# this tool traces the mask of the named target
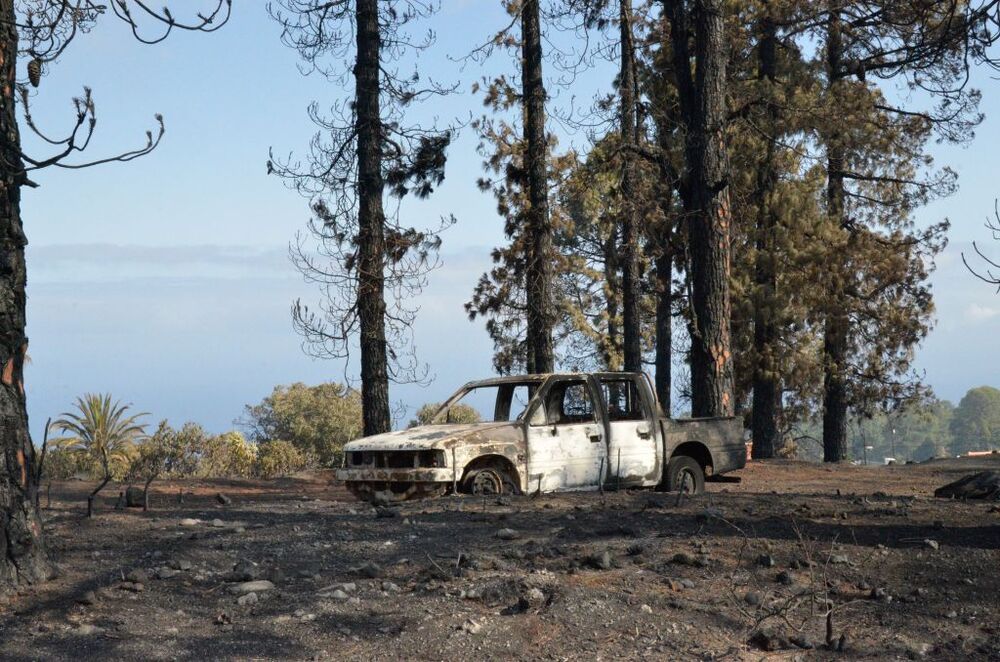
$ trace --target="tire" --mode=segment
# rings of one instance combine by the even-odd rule
[[[684,488],[686,494],[700,494],[704,492],[705,473],[702,467],[694,458],[687,456],[677,456],[670,459],[667,466],[666,487],[668,492],[677,492]]]
[[[508,473],[501,468],[489,466],[470,470],[463,482],[463,491],[470,494],[495,496],[514,495],[519,493],[516,482]]]

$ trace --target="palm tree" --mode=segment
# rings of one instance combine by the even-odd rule
[[[92,516],[93,500],[112,478],[113,470],[126,466],[134,447],[134,442],[145,434],[145,424],[139,422],[140,417],[147,416],[146,412],[127,415],[130,405],[113,402],[110,394],[87,394],[76,399],[76,412],[64,412],[51,426],[67,435],[55,441],[60,448],[85,455],[102,469],[104,479],[88,497],[87,515]]]

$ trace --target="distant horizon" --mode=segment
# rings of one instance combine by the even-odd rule
[[[29,270],[33,262],[29,327],[32,361],[26,369],[32,433],[39,436],[46,418],[61,413],[83,392],[105,392],[150,414],[151,423],[166,418],[175,427],[191,420],[217,434],[233,428],[245,405],[257,403],[278,385],[300,382],[312,385],[328,381],[345,383],[343,365],[307,357],[300,349],[301,340],[291,328],[290,305],[296,296],[315,297],[288,260],[286,250],[231,246],[128,246],[98,244],[28,247]],[[460,252],[442,254],[444,266],[432,275],[415,328],[417,353],[435,378],[429,386],[390,385],[391,401],[406,405],[402,426],[420,405],[443,400],[466,381],[492,375],[492,345],[480,322],[469,322],[461,304],[468,298],[473,282],[489,259],[487,247],[467,247]],[[970,246],[949,246],[932,281],[936,290],[945,289],[937,302],[939,323],[916,353],[915,369],[923,371],[936,396],[956,406],[968,389],[994,385],[995,369],[989,361],[972,362],[990,342],[998,316],[976,292],[991,290],[973,278],[963,282],[960,252]],[[60,345],[65,333],[63,311],[72,311],[72,335],[81,345]],[[964,334],[974,342],[953,346],[956,334]],[[964,363],[970,372],[954,376],[953,366]],[[74,349],[90,346],[92,355],[76,355]],[[122,371],[120,361],[139,368]],[[270,354],[260,355],[255,348],[269,348]],[[120,313],[105,315],[104,305]]]

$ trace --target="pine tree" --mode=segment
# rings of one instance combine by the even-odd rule
[[[349,358],[353,341],[359,344],[364,430],[366,436],[391,430],[389,382],[421,381],[424,372],[411,351],[410,335],[416,312],[411,300],[422,288],[429,271],[435,267],[441,227],[420,229],[402,224],[397,214],[386,214],[383,202],[385,195],[427,197],[443,179],[450,130],[439,131],[405,123],[405,111],[414,102],[449,93],[450,89],[396,73],[391,64],[408,51],[426,49],[430,42],[414,42],[406,32],[408,26],[432,13],[432,6],[409,0],[381,3],[376,0],[281,0],[270,11],[282,28],[282,41],[297,51],[309,69],[338,81],[354,76],[353,92],[333,105],[331,117],[323,117],[314,103],[309,116],[321,129],[312,142],[306,164],[270,159],[267,167],[308,199],[314,216],[308,228],[318,244],[314,252],[302,237],[293,251],[296,264],[307,279],[318,284],[324,297],[317,313],[297,300],[293,307],[293,321],[309,353],[322,358]]]
[[[681,192],[686,220],[691,290],[692,332],[690,357],[692,412],[693,416],[718,416],[733,414],[733,359],[731,343],[730,248],[732,221],[729,193],[728,152],[725,133],[728,116],[726,91],[728,58],[725,24],[725,3],[717,0],[664,1],[664,10],[670,25],[670,40],[685,142],[685,171]]]

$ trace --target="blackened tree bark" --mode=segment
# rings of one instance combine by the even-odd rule
[[[849,320],[845,298],[847,266],[839,261],[833,261],[829,270],[828,308],[825,322],[823,351],[824,363],[823,430],[824,462],[837,462],[847,459],[847,429],[848,417],[847,370]],[[827,212],[832,224],[840,230],[846,225],[845,212],[845,187],[844,182],[845,156],[841,136],[833,130],[827,138]],[[835,99],[839,83],[844,75],[842,63],[842,43],[840,17],[834,10],[828,16],[826,52],[827,76],[831,94]],[[850,257],[845,251],[841,256],[846,261]]]
[[[548,202],[546,122],[546,94],[542,74],[542,56],[539,0],[524,0],[521,10],[522,42],[522,93],[525,151],[524,167],[528,194],[528,207],[525,221],[528,232],[528,252],[525,278],[527,311],[528,371],[534,373],[545,373],[554,371],[554,354],[552,336],[554,317],[551,288],[552,272],[550,256],[552,248],[553,235],[548,212]]]
[[[44,580],[50,572],[36,505],[30,496],[36,492],[36,473],[30,465],[33,456],[29,432],[23,377],[24,356],[27,350],[25,303],[26,267],[24,250],[27,243],[20,213],[20,187],[25,182],[16,112],[15,91],[18,38],[14,0],[0,0],[0,163],[4,164],[0,169],[0,463],[0,591],[12,586]]]
[[[754,273],[754,342],[753,407],[751,419],[754,458],[772,458],[780,444],[778,417],[781,405],[781,385],[777,357],[779,334],[777,326],[777,251],[775,242],[778,220],[773,198],[777,179],[776,151],[779,111],[774,95],[777,82],[777,44],[776,29],[772,16],[765,14],[759,24],[758,63],[758,76],[766,97],[762,122],[766,136],[766,145],[757,169],[755,198],[758,202],[755,243],[757,252]]]
[[[357,274],[364,435],[372,435],[387,432],[392,428],[388,386],[385,322],[386,305],[384,297],[385,221],[382,201],[384,188],[381,153],[382,135],[382,119],[380,105],[380,53],[381,43],[377,0],[357,0],[356,116],[358,175],[358,242],[359,266]]]
[[[654,263],[657,295],[655,315],[655,373],[654,382],[656,395],[666,416],[671,416],[672,360],[673,283],[672,279],[674,252],[669,240],[669,225],[660,236],[657,255]],[[662,205],[666,213],[671,213],[670,194],[668,191]],[[670,219],[672,214],[665,217]]]
[[[604,267],[607,293],[605,306],[608,318],[607,327],[607,336],[604,340],[603,361],[605,369],[612,371],[618,369],[621,352],[621,333],[619,324],[620,304],[619,255],[616,233],[613,226],[603,244]]]
[[[687,219],[692,301],[691,375],[692,413],[695,417],[733,415],[733,364],[731,352],[730,251],[731,212],[729,203],[728,158],[724,132],[727,120],[726,86],[727,58],[722,0],[694,0],[690,3],[669,0],[663,3],[669,20],[675,72],[684,130],[686,173],[681,189]],[[693,61],[688,39],[693,35]],[[694,61],[694,77],[690,72]]]
[[[623,366],[625,371],[642,371],[642,360],[639,256],[640,250],[639,241],[636,185],[635,150],[639,143],[639,129],[636,110],[637,94],[636,61],[631,0],[619,0],[620,51],[621,63],[619,78],[620,127],[623,145],[621,186],[622,202],[621,234],[622,240]]]
[[[671,411],[672,361],[672,281],[673,255],[668,250],[658,256],[655,262],[657,284],[659,289],[656,306],[655,329],[656,333],[655,346],[655,386],[656,394],[665,415],[669,416]]]

